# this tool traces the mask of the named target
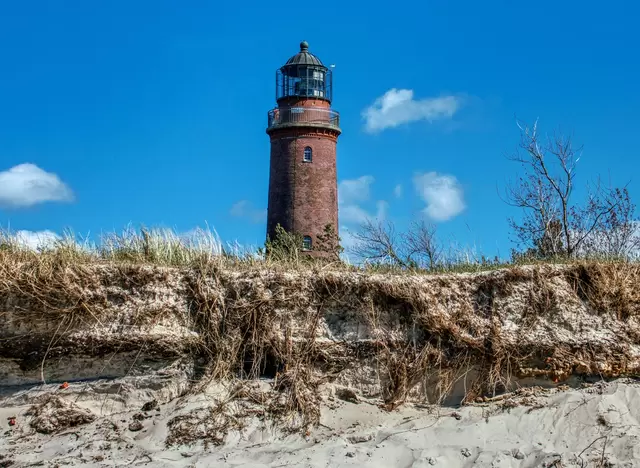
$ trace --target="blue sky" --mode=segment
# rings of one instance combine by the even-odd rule
[[[640,126],[640,75],[638,19],[640,8],[635,2],[545,1],[535,2],[357,2],[310,4],[251,2],[111,2],[4,2],[0,17],[0,225],[16,230],[61,232],[68,227],[80,235],[122,230],[127,224],[170,227],[182,232],[208,224],[225,240],[257,245],[264,241],[270,144],[265,131],[267,111],[275,106],[274,71],[296,52],[302,39],[325,64],[334,64],[334,108],[342,114],[338,156],[342,228],[351,230],[361,217],[381,215],[401,227],[423,215],[437,224],[443,240],[474,247],[488,255],[508,255],[511,244],[506,218],[518,212],[502,203],[496,191],[519,169],[505,158],[519,142],[515,118],[530,122],[539,117],[541,129],[570,131],[585,148],[578,168],[581,183],[601,174],[615,184],[627,184],[636,200],[640,197],[637,133]]]

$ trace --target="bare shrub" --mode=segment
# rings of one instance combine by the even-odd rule
[[[402,268],[420,268],[433,269],[440,262],[442,254],[442,248],[437,241],[435,226],[427,223],[423,220],[412,222],[407,231],[397,234],[393,223],[368,220],[361,225],[359,230],[354,233],[355,245],[351,250],[356,256],[368,262],[387,264]]]
[[[369,262],[382,263],[387,263],[401,267],[408,267],[407,261],[401,249],[400,238],[396,233],[392,223],[375,222],[368,220],[361,225],[360,229],[353,234],[355,240],[355,244],[350,250],[358,257]]]
[[[506,202],[524,211],[520,221],[510,218],[509,223],[515,234],[517,243],[526,250],[525,255],[540,258],[567,257],[572,258],[579,254],[612,256],[624,254],[639,244],[635,230],[634,206],[626,188],[604,188],[599,181],[587,188],[586,202],[580,203],[575,201],[575,181],[581,149],[575,148],[571,137],[557,134],[542,141],[538,133],[538,127],[536,121],[531,128],[518,124],[520,131],[519,151],[509,158],[523,166],[525,173],[506,189]]]

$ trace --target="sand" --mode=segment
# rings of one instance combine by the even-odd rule
[[[174,375],[129,377],[123,379],[73,382],[65,389],[57,384],[5,389],[0,404],[0,420],[5,427],[0,442],[0,466],[129,466],[182,467],[234,466],[251,467],[341,467],[353,466],[376,467],[535,467],[640,466],[640,426],[637,419],[640,414],[640,384],[628,379],[598,383],[575,389],[529,389],[496,401],[456,408],[406,404],[391,413],[379,408],[379,401],[359,398],[358,402],[343,401],[328,387],[323,389],[320,426],[311,430],[307,435],[281,433],[255,418],[248,418],[246,429],[229,431],[223,444],[205,447],[202,441],[187,445],[167,446],[168,424],[175,416],[209,408],[219,399],[221,390],[215,386],[204,392],[184,395],[185,384],[177,370]],[[75,415],[77,426],[56,428],[56,423],[65,420],[60,414]],[[39,416],[29,415],[29,408],[41,401],[49,401]],[[143,405],[156,399],[158,407],[150,404],[142,411]],[[38,433],[31,424],[36,424],[39,430],[54,433]],[[8,425],[10,417],[15,417],[15,425]]]

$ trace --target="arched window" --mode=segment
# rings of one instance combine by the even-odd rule
[[[303,161],[306,162],[312,162],[312,148],[308,146],[304,148],[304,152]]]
[[[311,250],[312,248],[312,240],[310,236],[304,236],[303,239],[303,250]]]

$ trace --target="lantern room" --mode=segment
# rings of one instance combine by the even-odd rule
[[[289,59],[286,64],[276,71],[276,101],[288,98],[310,98],[321,99],[331,102],[332,98],[332,75],[331,70],[324,66],[318,57],[312,54],[308,50],[308,43],[304,41],[300,43],[300,52]]]

